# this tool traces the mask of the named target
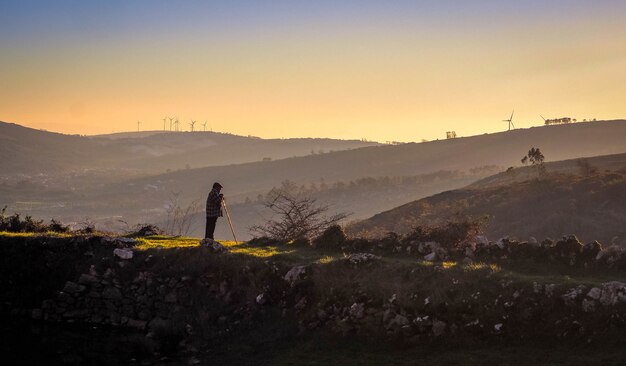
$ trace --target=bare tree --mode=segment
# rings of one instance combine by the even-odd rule
[[[184,236],[189,234],[193,220],[193,214],[199,211],[199,203],[197,200],[193,201],[186,207],[182,207],[179,200],[180,192],[171,192],[170,194],[169,201],[166,206],[166,212],[167,216],[164,229],[164,232],[171,235]]]
[[[348,213],[339,213],[329,216],[325,214],[330,210],[328,206],[318,204],[315,199],[299,190],[295,184],[287,181],[279,188],[273,188],[266,196],[263,205],[273,213],[274,217],[263,225],[255,225],[250,228],[250,233],[271,238],[278,241],[286,242],[305,239],[310,240],[320,234],[329,227],[348,217]]]

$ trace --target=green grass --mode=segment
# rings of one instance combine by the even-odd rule
[[[0,237],[13,237],[11,238],[20,237],[58,237],[63,238],[76,236],[76,234],[69,233],[47,232],[38,233],[28,232],[22,233],[24,232],[12,232],[0,231]]]

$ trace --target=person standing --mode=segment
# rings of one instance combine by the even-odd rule
[[[220,192],[223,186],[217,182],[215,182],[208,196],[206,206],[206,225],[205,238],[213,240],[214,238],[214,233],[218,217],[222,217],[222,204],[223,196]]]

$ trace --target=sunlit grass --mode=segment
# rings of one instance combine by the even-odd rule
[[[171,249],[178,248],[199,247],[199,239],[195,238],[185,237],[155,236],[151,236],[149,237],[141,238],[137,238],[138,243],[135,248],[139,250],[158,249]]]
[[[493,264],[478,262],[480,263],[474,263],[463,266],[463,269],[466,271],[490,270],[492,272],[499,272],[502,270],[501,267],[496,264],[491,263]]]
[[[331,256],[325,255],[327,256],[324,256],[318,260],[318,263],[323,264],[327,264],[332,262],[336,260],[336,258]]]
[[[0,237],[72,237],[77,235],[70,233],[47,232],[38,233],[28,232],[12,232],[0,231]]]

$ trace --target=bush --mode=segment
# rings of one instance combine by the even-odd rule
[[[37,233],[50,231],[64,233],[69,232],[69,228],[65,226],[53,219],[49,225],[44,224],[42,220],[35,220],[30,216],[21,217],[20,213],[15,213],[9,216],[6,215],[6,211],[7,207],[5,206],[0,212],[0,231],[15,232],[35,232]]]
[[[337,225],[333,225],[328,228],[320,235],[314,239],[312,243],[313,247],[321,249],[339,249],[345,244],[346,240],[346,236],[341,226]]]

